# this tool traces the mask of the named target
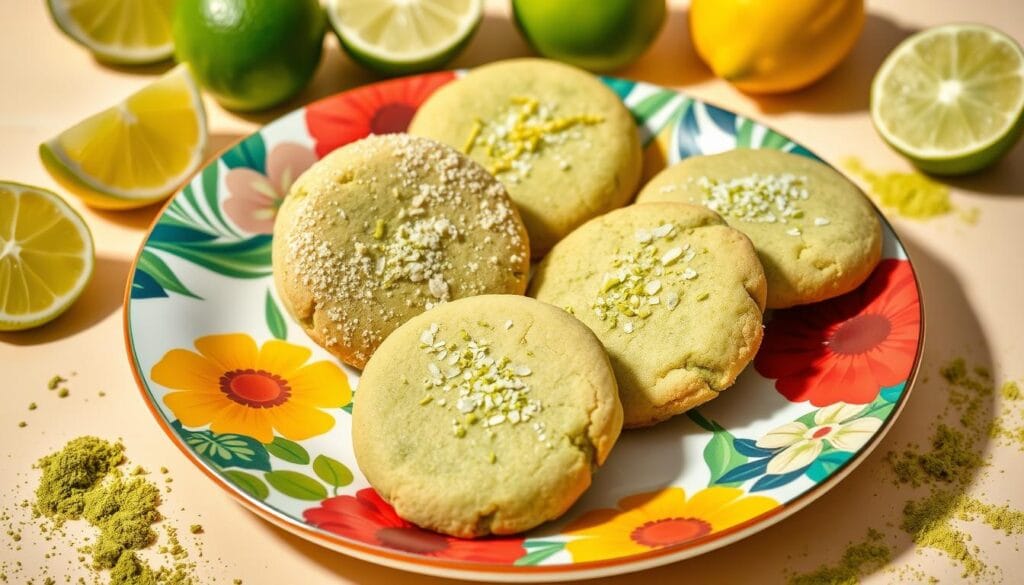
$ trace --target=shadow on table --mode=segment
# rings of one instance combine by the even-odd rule
[[[691,39],[689,27],[689,13],[686,7],[670,6],[664,26],[655,42],[639,59],[623,70],[610,73],[613,75],[671,87],[683,88],[713,78],[712,73],[696,53]]]
[[[131,264],[128,259],[100,255],[96,257],[93,276],[80,297],[65,313],[50,323],[37,328],[19,332],[0,333],[0,343],[31,346],[50,342],[75,335],[90,328],[105,319],[122,305],[126,281]]]
[[[974,174],[961,177],[934,177],[938,181],[943,182],[962,190],[996,195],[1015,196],[1024,196],[1024,140],[1020,140],[1012,150],[1002,159],[991,167],[982,170]]]
[[[876,72],[885,58],[898,43],[917,30],[903,27],[884,16],[868,13],[862,34],[850,54],[832,71],[823,78],[810,86],[794,93],[778,95],[750,96],[763,113],[774,114],[796,111],[816,113],[843,113],[864,111],[868,109],[871,83]]]

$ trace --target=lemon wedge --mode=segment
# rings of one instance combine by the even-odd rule
[[[45,166],[56,180],[91,206],[104,209],[122,209],[140,207],[165,198],[196,171],[202,161],[206,143],[206,122],[199,91],[187,65],[181,65],[115,106],[89,117],[40,146],[40,155]]]
[[[40,188],[11,182],[0,182],[0,331],[20,330],[38,326],[50,321],[65,311],[79,296],[91,277],[94,262],[92,237],[82,218],[56,194]]]
[[[100,60],[120,64],[141,64],[157,62],[170,58],[173,52],[173,44],[171,36],[171,18],[175,0],[47,0],[51,16],[60,29],[71,38],[88,49]]]

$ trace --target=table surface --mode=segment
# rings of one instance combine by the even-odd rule
[[[0,507],[6,511],[29,496],[37,477],[31,463],[71,438],[86,434],[123,438],[131,460],[151,469],[166,465],[177,489],[166,495],[164,509],[179,528],[200,522],[206,529],[199,542],[204,554],[197,569],[202,582],[291,583],[300,574],[305,582],[438,583],[444,580],[401,573],[325,550],[258,519],[217,488],[172,445],[140,399],[124,349],[121,306],[124,286],[133,257],[158,207],[119,213],[93,211],[72,200],[92,229],[96,245],[96,273],[80,300],[61,318],[38,330],[0,335],[0,363],[5,397],[0,417]],[[696,583],[784,582],[787,574],[837,562],[849,542],[863,540],[869,526],[882,528],[894,550],[893,567],[913,566],[946,582],[959,580],[960,569],[938,553],[918,550],[896,527],[904,502],[914,493],[884,480],[885,453],[912,442],[927,444],[930,426],[946,401],[938,368],[958,355],[992,370],[997,380],[1024,378],[1024,316],[1019,295],[1024,286],[1020,228],[1024,223],[1024,145],[1022,141],[1002,163],[976,176],[952,180],[954,204],[981,211],[974,226],[951,216],[925,222],[892,218],[910,253],[924,290],[927,330],[922,374],[900,419],[875,452],[840,485],[789,519],[740,542],[697,558],[632,575],[600,580],[609,583],[651,583],[684,576]],[[747,97],[716,78],[697,60],[688,36],[686,3],[673,1],[668,21],[654,47],[620,76],[674,87],[772,125],[834,163],[854,154],[876,169],[908,170],[908,164],[887,147],[874,132],[867,113],[869,82],[882,59],[903,37],[922,28],[953,21],[975,21],[998,26],[1019,41],[1024,40],[1024,4],[1017,0],[894,0],[869,2],[865,31],[850,56],[832,73],[813,87],[792,95],[766,98]],[[4,77],[0,103],[0,178],[57,188],[37,158],[37,145],[76,121],[148,83],[168,66],[121,70],[102,66],[59,33],[47,16],[41,0],[0,1],[0,69]],[[207,98],[211,156],[283,113],[313,99],[375,80],[341,53],[332,37],[314,81],[300,97],[274,111],[244,116],[227,112]],[[478,34],[452,66],[466,67],[530,53],[509,20],[507,1],[491,0]],[[1024,508],[1019,450],[987,444],[993,467],[970,487],[971,493],[991,502]],[[1023,566],[1019,537],[1007,538],[980,524],[965,524],[984,560],[1010,582]],[[22,561],[24,569],[15,580],[24,581],[50,562],[52,575],[76,577],[77,563],[44,558],[51,545],[26,528],[19,552],[4,542],[0,562]],[[62,400],[44,388],[51,375],[73,373],[70,396]],[[865,584],[897,581],[893,571],[880,570],[864,579]],[[40,404],[37,411],[26,410],[30,401]]]

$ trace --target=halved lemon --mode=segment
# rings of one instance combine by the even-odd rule
[[[482,16],[482,0],[328,0],[326,9],[331,23],[342,45],[355,60],[372,69],[391,75],[409,74],[438,68],[452,58],[466,45],[478,26]]]
[[[199,91],[187,65],[180,65],[161,78],[132,95],[123,102],[86,119],[40,146],[40,155],[45,166],[58,182],[92,206],[105,209],[122,209],[140,207],[165,198],[194,173],[202,161],[206,143],[206,121]]]
[[[74,40],[87,48],[100,60],[121,64],[141,64],[157,62],[170,58],[173,52],[173,44],[171,36],[171,17],[175,0],[48,0],[47,4],[53,19],[60,29]]]
[[[923,170],[937,174],[961,174],[978,170],[995,162],[1015,144],[1024,126],[1024,51],[1016,41],[991,27],[972,24],[949,24],[929,29],[907,38],[889,55],[874,78],[871,93],[871,111],[873,122],[884,140]]]
[[[0,331],[21,330],[41,325],[52,320],[65,311],[79,296],[92,275],[94,260],[93,239],[83,219],[56,194],[41,188],[10,182],[0,182]]]

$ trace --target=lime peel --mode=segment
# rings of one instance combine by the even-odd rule
[[[342,46],[353,59],[374,70],[391,75],[409,74],[438,68],[455,56],[469,42],[483,17],[483,0],[328,0],[325,7],[332,27]]]
[[[964,174],[982,169],[1002,157],[1018,140],[1024,127],[1024,49],[1010,37],[990,27],[973,24],[949,24],[926,30],[907,38],[890,53],[874,78],[871,90],[871,115],[876,128],[885,141],[924,171],[936,174]]]

